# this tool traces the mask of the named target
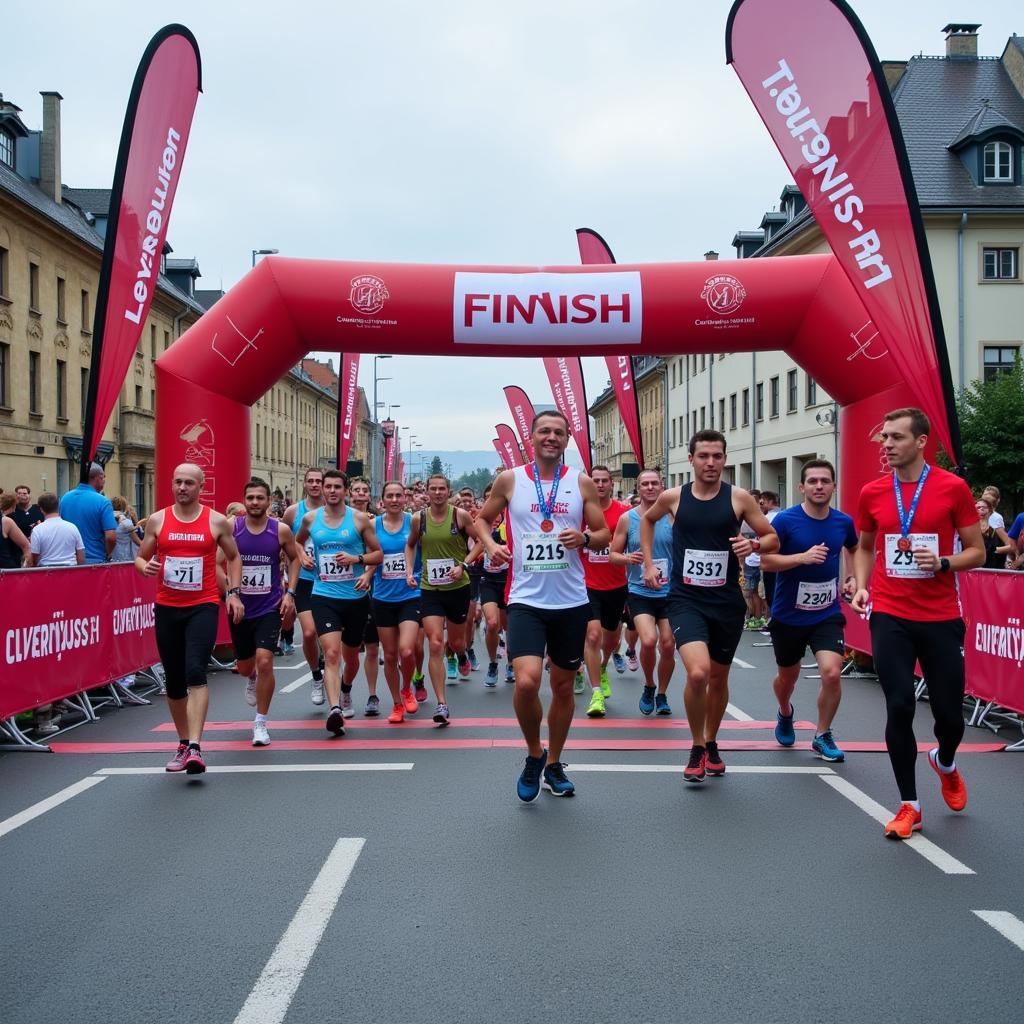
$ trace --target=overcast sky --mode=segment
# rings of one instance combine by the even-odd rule
[[[603,234],[620,262],[698,261],[709,248],[731,258],[734,232],[756,227],[790,177],[723,53],[727,0],[617,3],[521,0],[513,5],[464,0],[449,2],[182,2],[159,5],[15,0],[5,8],[0,90],[33,129],[41,127],[40,90],[62,92],[63,181],[73,187],[109,187],[130,84],[147,41],[165,22],[179,21],[195,32],[202,54],[204,80],[168,235],[177,256],[198,258],[204,288],[231,287],[250,267],[251,249],[274,248],[293,256],[411,262],[554,265],[578,263],[574,228],[589,225]],[[540,404],[551,398],[539,360],[396,358],[380,366],[380,396],[430,449],[488,449],[495,422],[509,420],[501,386],[518,383]],[[1024,32],[1024,6],[1014,0],[851,0],[883,60],[945,52],[941,27],[951,21],[981,21],[980,53],[998,56],[1012,31]],[[589,399],[606,383],[603,358],[584,359]],[[360,382],[372,393],[372,359],[364,356]]]

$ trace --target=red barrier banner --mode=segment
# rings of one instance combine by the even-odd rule
[[[979,569],[957,575],[966,626],[965,647],[965,666],[968,694],[1024,714],[1024,595],[1024,573],[1001,570]]]
[[[545,357],[543,361],[550,383],[556,407],[568,420],[572,437],[575,441],[586,472],[591,472],[591,443],[587,405],[581,361],[578,357]]]
[[[959,465],[961,461],[959,429],[937,294],[919,206],[900,126],[880,62],[862,25],[844,0],[787,0],[783,18],[777,0],[735,0],[726,31],[727,56],[768,129],[821,230],[871,318],[868,334],[879,334],[878,349],[887,349],[903,376],[907,391],[931,419],[933,435]],[[735,301],[733,287],[724,281],[717,284],[722,301]]]
[[[495,427],[498,442],[502,447],[513,467],[525,465],[526,461],[521,450],[515,433],[510,426],[498,423]]]
[[[93,328],[91,368],[83,444],[83,472],[94,455],[119,394],[154,297],[168,225],[201,84],[201,65],[197,42],[189,30],[180,25],[168,25],[152,38],[137,70],[125,116],[115,170]]]
[[[337,444],[337,468],[344,472],[347,464],[355,433],[354,413],[358,391],[358,373],[360,356],[358,352],[347,352],[342,354],[339,378]],[[373,415],[376,419],[376,410]]]
[[[505,469],[513,469],[515,464],[512,461],[510,454],[506,451],[505,446],[497,438],[493,438],[492,443]]]
[[[513,425],[518,435],[523,450],[530,461],[534,459],[534,453],[531,436],[531,426],[535,414],[533,405],[523,389],[515,386],[506,386],[503,390],[511,412]]]

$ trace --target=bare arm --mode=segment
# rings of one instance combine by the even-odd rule
[[[104,542],[107,561],[109,560],[116,546],[116,530],[106,530],[104,533]]]
[[[626,554],[625,550],[628,539],[629,525],[629,517],[628,513],[620,517],[615,528],[609,550],[609,564],[628,567],[629,565],[642,564],[643,556],[641,551],[636,551]]]
[[[404,554],[406,570],[406,579],[408,587],[413,588],[417,586],[414,573],[416,549],[419,543],[420,535],[419,525],[420,521],[420,513],[412,513],[409,533]]]
[[[875,557],[875,544],[877,531],[861,532],[853,557],[853,564],[855,580],[855,592],[851,603],[854,610],[861,614],[866,614],[869,597],[868,587]]]
[[[164,515],[163,511],[157,511],[147,518],[144,531],[144,536],[136,553],[135,562],[136,569],[142,576],[155,576],[159,571],[161,562],[156,558],[157,540],[162,525]]]
[[[514,475],[512,471],[506,470],[499,474],[494,482],[491,492],[473,524],[474,531],[483,548],[495,565],[505,565],[511,560],[511,553],[507,546],[496,543],[492,536],[495,521],[508,507],[514,484]]]
[[[762,555],[777,552],[779,544],[778,537],[752,495],[747,491],[733,488],[733,499],[738,502],[737,516],[741,522],[745,522],[754,530],[760,543],[759,551]],[[754,550],[751,540],[740,534],[730,539],[732,549],[737,558],[747,558]]]
[[[644,584],[656,590],[659,585],[657,571],[653,563],[653,549],[655,526],[665,515],[677,515],[682,488],[677,487],[662,492],[652,507],[640,517],[640,533],[641,555],[644,568]]]
[[[580,490],[584,501],[583,509],[584,521],[590,534],[588,549],[599,551],[609,546],[611,539],[611,532],[605,520],[595,485],[589,476],[581,475],[579,479]],[[581,548],[587,543],[582,530],[564,530],[559,535],[559,539],[567,548]]]
[[[85,565],[85,554],[84,549],[76,549],[76,560],[78,565]]]
[[[233,530],[226,517],[214,511],[210,519],[211,529],[226,560],[226,571],[229,591],[235,590],[235,593],[229,593],[226,603],[227,611],[233,622],[238,623],[244,616],[244,605],[239,595],[242,569],[242,561],[233,534]]]

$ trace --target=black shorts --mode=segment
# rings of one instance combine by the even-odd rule
[[[590,620],[600,620],[603,629],[610,632],[616,631],[623,620],[623,613],[628,594],[628,588],[625,586],[611,590],[599,590],[586,588],[590,602]]]
[[[668,619],[668,596],[657,598],[631,593],[628,598],[627,606],[631,621],[638,615],[650,615],[657,621]],[[636,629],[632,621],[628,624],[630,629]]]
[[[698,607],[689,601],[670,598],[667,610],[676,648],[692,642],[702,642],[707,645],[711,660],[718,664],[727,665],[731,664],[743,633],[746,609],[744,604],[734,607],[716,604]]]
[[[166,691],[169,699],[182,699],[188,696],[188,688],[206,685],[207,666],[216,642],[220,605],[211,602],[183,608],[155,605],[155,641],[166,676]]]
[[[365,625],[363,635],[363,645],[370,645],[379,644],[380,641],[373,609],[373,601],[371,596]]]
[[[768,624],[774,650],[776,663],[781,667],[792,667],[800,662],[808,646],[815,655],[820,651],[831,651],[842,657],[845,652],[844,630],[845,620],[842,614],[837,614],[819,622],[807,625],[794,625],[774,619]]]
[[[366,596],[356,599],[334,599],[314,594],[311,610],[318,636],[340,632],[343,645],[351,647],[360,647],[363,643],[366,620],[368,616],[370,598]]]
[[[507,609],[506,596],[507,574],[488,574],[481,580],[480,597],[481,604],[495,603],[502,610]]]
[[[543,657],[546,651],[554,666],[571,671],[578,670],[582,663],[587,627],[591,614],[589,604],[566,609],[553,609],[539,608],[519,603],[514,603],[508,606],[508,657],[510,661],[525,656]]]
[[[768,572],[762,571],[762,579],[764,590],[766,603],[770,613],[771,606],[774,598],[777,572]]]
[[[422,590],[420,599],[421,617],[442,617],[456,624],[464,624],[468,616],[471,586],[463,586],[452,590]]]
[[[420,623],[420,598],[416,596],[402,601],[388,602],[373,598],[372,603],[372,616],[378,628],[394,628],[407,621]]]
[[[247,660],[253,657],[259,648],[273,652],[277,646],[281,625],[281,615],[278,608],[261,616],[254,618],[245,618],[239,623],[235,625],[228,616],[228,622],[236,659]]]
[[[469,578],[470,602],[476,602],[480,600],[481,586],[481,573],[467,572]]]
[[[310,579],[305,579],[300,577],[297,582],[294,602],[297,614],[311,611],[312,605],[312,591],[314,580]]]

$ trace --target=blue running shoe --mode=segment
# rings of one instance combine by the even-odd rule
[[[467,651],[467,655],[469,659],[470,665],[473,672],[477,671],[479,667],[479,663],[473,647],[469,647]]]
[[[644,686],[642,692],[639,702],[639,709],[642,714],[646,716],[651,715],[655,709],[655,697],[656,689],[652,686]]]
[[[512,685],[515,681],[514,671],[511,663],[506,663],[505,682]]]
[[[626,664],[622,655],[617,650],[612,656],[614,667],[618,674],[623,674],[626,670]]]
[[[517,795],[522,802],[533,802],[539,797],[541,783],[541,776],[544,771],[547,757],[547,750],[544,750],[540,756],[535,758],[527,755],[523,770],[517,782]]]
[[[794,745],[796,737],[793,722],[795,711],[791,703],[790,715],[783,715],[780,708],[777,712],[777,723],[774,730],[776,740],[781,746],[790,747]]]
[[[454,655],[449,655],[446,660],[447,676],[447,680],[452,681],[457,678],[457,662]]]
[[[485,677],[485,685],[488,687],[494,687],[497,685],[498,677],[498,662],[490,662]]]
[[[812,749],[817,756],[829,762],[845,762],[845,754],[835,743],[830,729],[812,739]]]
[[[566,764],[559,762],[547,764],[543,771],[543,788],[557,797],[573,797],[575,792],[575,786],[566,776],[564,770]]]
[[[663,694],[657,694],[655,698],[657,716],[670,716],[672,713],[671,709],[667,701],[667,695]]]

